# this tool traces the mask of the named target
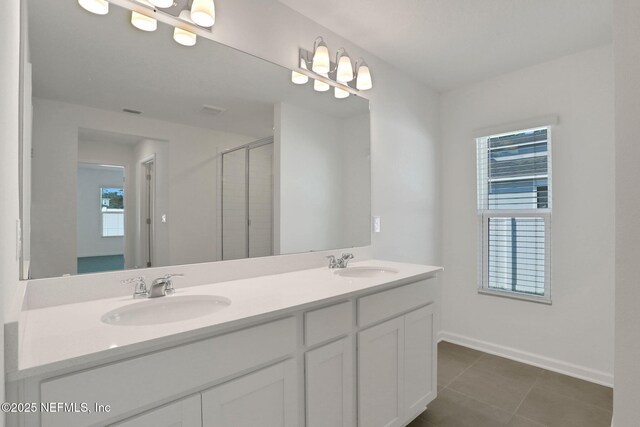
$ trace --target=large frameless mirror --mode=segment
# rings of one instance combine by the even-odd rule
[[[112,4],[106,17],[88,13],[75,1],[23,0],[23,125],[22,154],[23,278],[36,278],[204,262],[361,246],[370,244],[370,146],[369,101],[358,96],[335,100],[333,92],[315,93],[311,85],[292,85],[290,70],[201,37],[192,48],[173,42],[173,27],[160,23],[155,32],[143,32],[130,25],[130,11]]]

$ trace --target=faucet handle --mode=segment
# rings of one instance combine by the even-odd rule
[[[135,284],[134,295],[133,293],[133,298],[146,298],[149,294],[144,277],[137,277],[121,280],[121,284],[125,284],[127,285],[133,283]]]
[[[354,255],[351,253],[343,253],[338,261],[337,260],[338,268],[345,268],[348,266],[349,260],[353,259]]]
[[[184,274],[178,273],[176,274],[167,274],[163,276],[163,280],[164,278],[166,282],[165,289],[165,294],[166,294],[170,295],[175,293],[175,289],[172,282],[172,277],[180,277],[184,276]]]
[[[335,256],[334,255],[330,255],[325,257],[329,260],[329,268],[332,269],[337,267],[338,262]]]

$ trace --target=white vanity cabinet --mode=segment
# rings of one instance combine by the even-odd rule
[[[306,404],[306,427],[348,427],[353,426],[355,417],[353,397],[355,379],[353,366],[354,362],[352,348],[353,342],[351,337],[346,337],[310,351],[305,354],[305,382]]]
[[[110,411],[81,414],[66,412],[43,412],[8,416],[8,427],[69,427],[100,426],[127,427],[354,427],[402,427],[416,417],[436,395],[436,346],[434,326],[434,313],[437,289],[426,279],[358,291],[337,299],[313,303],[272,316],[265,315],[256,321],[211,335],[130,356],[83,366],[75,370],[67,367],[12,382],[10,392],[24,402],[85,402],[110,405]]]
[[[433,304],[361,331],[358,335],[358,391],[359,401],[358,410],[360,427],[391,427],[402,426],[410,419],[424,410],[427,403],[435,398],[436,390],[434,357]]]
[[[436,374],[437,353],[436,349],[434,323],[434,293],[425,280],[363,297],[358,299],[358,323],[361,329],[358,335],[358,427],[392,427],[404,425],[425,409],[426,405],[435,398],[437,389]]]
[[[206,391],[202,393],[202,427],[297,427],[296,384],[296,373],[293,361],[289,360],[244,376]]]

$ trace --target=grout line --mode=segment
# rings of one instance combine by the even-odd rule
[[[443,386],[443,390],[447,388],[455,381],[466,372],[473,366],[481,359],[485,356],[482,353],[479,357],[470,364],[463,370],[450,381],[445,385]]]
[[[516,414],[534,387],[538,382],[540,377],[538,376],[529,388],[520,402],[513,413],[512,419]]]

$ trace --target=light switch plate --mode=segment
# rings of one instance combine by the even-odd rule
[[[373,229],[374,233],[380,233],[381,229],[381,218],[378,216],[373,216],[373,222],[372,220],[373,225]]]

